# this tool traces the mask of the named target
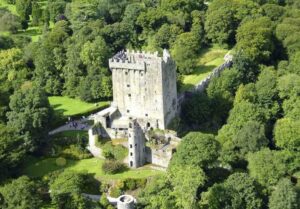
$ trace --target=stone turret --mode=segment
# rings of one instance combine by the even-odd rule
[[[128,147],[129,155],[128,157],[129,167],[134,168],[140,167],[140,166],[144,165],[145,161],[145,136],[142,129],[138,123],[137,124],[137,120],[130,120],[129,124],[128,133]]]
[[[117,209],[134,209],[135,207],[134,198],[132,196],[128,195],[123,195],[119,197],[117,201]]]

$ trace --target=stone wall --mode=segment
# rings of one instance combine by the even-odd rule
[[[213,70],[206,78],[202,80],[197,84],[195,85],[193,89],[184,92],[179,95],[178,96],[178,109],[180,109],[180,106],[185,99],[191,94],[195,92],[203,92],[207,87],[212,78],[220,76],[220,73],[224,70],[232,65],[232,58],[227,60],[223,63],[223,64],[213,69]]]

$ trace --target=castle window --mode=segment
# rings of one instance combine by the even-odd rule
[[[148,117],[148,114],[146,112],[145,116]]]
[[[130,144],[130,148],[132,148],[132,144]]]
[[[128,75],[128,72],[125,72],[125,75]]]
[[[129,128],[132,128],[132,123],[129,123]],[[129,135],[130,137],[130,134]]]
[[[137,144],[135,144],[135,147],[137,147]]]
[[[131,94],[128,94],[128,97],[131,97]]]
[[[133,156],[133,154],[134,153],[130,152],[130,156]]]
[[[127,87],[130,87],[130,84],[127,84]]]
[[[133,161],[130,161],[130,167],[133,167]]]
[[[129,111],[131,110],[127,110],[127,113],[131,112]]]

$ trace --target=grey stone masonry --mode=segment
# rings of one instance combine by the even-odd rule
[[[109,60],[109,67],[112,71],[113,93],[113,105],[117,107],[121,115],[134,118],[143,119],[146,125],[156,128],[165,129],[177,112],[177,100],[176,77],[176,67],[175,63],[171,58],[167,50],[164,50],[162,57],[158,57],[158,53],[152,53],[129,51],[121,51]]]

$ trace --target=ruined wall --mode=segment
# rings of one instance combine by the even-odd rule
[[[147,147],[146,148],[146,161],[149,163],[157,165],[162,167],[167,168],[172,157],[172,150],[158,149]]]

